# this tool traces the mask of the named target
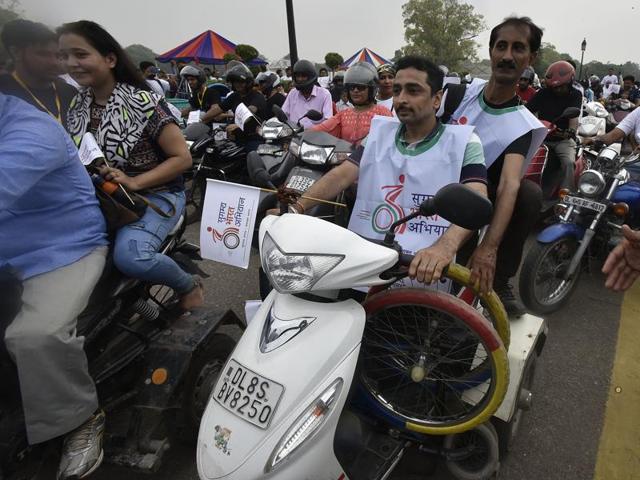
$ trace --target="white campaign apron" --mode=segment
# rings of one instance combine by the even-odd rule
[[[426,146],[415,150],[409,150],[396,146],[396,139],[401,123],[389,117],[374,117],[360,164],[358,193],[348,228],[366,238],[381,240],[392,223],[416,210],[423,201],[434,195],[441,188],[449,184],[459,182],[465,150],[473,132],[473,127],[442,125],[439,131]],[[450,224],[440,216],[418,217],[400,227],[396,233],[396,238],[405,253],[412,254],[435,243],[446,231]],[[406,278],[394,286],[424,287],[424,285]],[[442,282],[437,289],[448,290],[448,282]]]
[[[467,88],[463,100],[453,114],[449,123],[461,125],[471,125],[475,127],[475,133],[479,136],[483,146],[486,165],[488,169],[511,143],[528,132],[532,131],[532,141],[523,166],[523,175],[530,161],[546,137],[547,131],[543,124],[530,112],[522,105],[499,109],[495,109],[487,105],[483,97],[486,81],[474,80]]]

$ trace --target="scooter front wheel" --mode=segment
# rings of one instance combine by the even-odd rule
[[[573,275],[568,279],[564,279],[564,274],[579,246],[578,241],[572,237],[562,237],[550,243],[545,244],[538,242],[530,249],[523,263],[520,276],[519,289],[523,303],[529,310],[538,315],[543,316],[559,310],[568,300],[578,282],[581,269],[579,264]]]
[[[488,480],[497,473],[499,466],[499,453],[497,432],[491,423],[484,423],[469,431],[445,437],[444,446],[446,450],[468,450],[468,453],[457,458],[451,458],[446,461],[447,468],[457,480]]]
[[[363,305],[368,316],[361,348],[360,379],[367,393],[388,417],[408,430],[431,435],[444,435],[466,431],[488,420],[501,404],[508,386],[508,361],[505,347],[492,325],[477,311],[461,300],[450,295],[425,289],[393,289],[371,296]]]

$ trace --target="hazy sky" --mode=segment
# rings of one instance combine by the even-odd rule
[[[209,28],[236,43],[249,43],[272,61],[288,53],[285,0],[19,0],[25,17],[53,26],[79,19],[91,19],[101,24],[125,46],[139,42],[161,54]],[[585,63],[595,59],[614,62],[639,61],[632,39],[640,24],[640,0],[614,0],[612,9],[606,8],[604,2],[567,0],[468,0],[484,16],[488,29],[478,38],[480,58],[487,58],[489,29],[507,16],[513,14],[528,15],[545,30],[543,41],[554,43],[559,51],[568,53],[579,60],[581,39],[587,38],[588,45],[585,55]],[[328,51],[336,51],[346,58],[365,45],[384,57],[392,57],[396,49],[404,45],[404,32],[401,9],[406,0],[294,0],[299,57],[321,62]]]

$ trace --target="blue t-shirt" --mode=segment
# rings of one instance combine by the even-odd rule
[[[25,279],[52,271],[75,262],[100,246],[107,245],[106,224],[98,204],[92,182],[79,159],[76,147],[62,126],[49,116],[18,98],[0,94],[0,266],[10,265]]]

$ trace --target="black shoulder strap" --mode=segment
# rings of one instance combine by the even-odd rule
[[[460,105],[465,95],[467,84],[450,84],[445,85],[445,92],[447,92],[445,102],[443,115],[440,117],[440,121],[444,124],[446,124],[450,121],[451,117]]]

